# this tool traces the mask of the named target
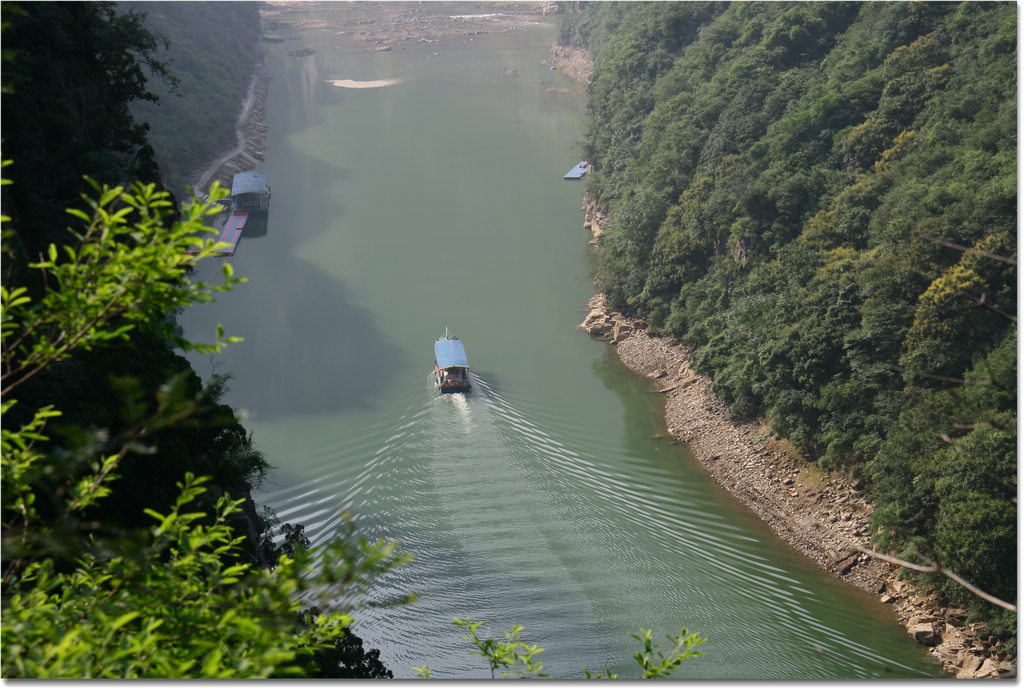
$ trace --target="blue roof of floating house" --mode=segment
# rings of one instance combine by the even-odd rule
[[[582,160],[562,177],[565,179],[577,179],[581,178],[586,174],[587,168],[587,160]]]
[[[231,196],[247,193],[258,193],[263,192],[266,188],[266,177],[264,173],[257,171],[245,171],[234,175],[232,181]]]
[[[453,338],[447,339],[440,339],[436,341],[434,346],[436,363],[438,368],[446,368],[454,366],[464,367],[468,367],[468,360],[466,354],[465,348],[460,340]]]

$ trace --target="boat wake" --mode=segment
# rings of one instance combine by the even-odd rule
[[[290,491],[281,520],[305,524],[313,545],[321,545],[338,532],[340,510],[348,509],[363,536],[401,539],[401,550],[415,555],[413,563],[380,578],[369,597],[381,601],[417,593],[417,602],[399,609],[360,609],[356,634],[369,635],[396,672],[409,676],[428,654],[409,644],[409,633],[423,622],[442,623],[468,614],[499,629],[523,623],[551,653],[551,660],[571,660],[571,651],[608,652],[618,646],[605,624],[644,616],[643,626],[666,632],[684,623],[707,629],[717,642],[738,642],[733,653],[742,654],[745,647],[772,647],[779,629],[797,646],[852,660],[848,664],[865,674],[880,667],[899,668],[882,653],[852,641],[812,614],[800,576],[772,565],[749,532],[725,519],[713,501],[672,474],[663,476],[648,460],[631,460],[608,454],[607,444],[551,423],[557,432],[541,429],[542,411],[526,414],[474,372],[470,394],[438,394],[432,382],[425,382],[397,419],[373,421],[371,426],[331,446],[317,464],[323,475]],[[429,647],[429,666],[440,676],[460,676],[478,666],[455,629],[436,633]],[[742,613],[755,610],[774,625],[744,630]],[[772,669],[746,668],[746,675],[771,676]],[[809,658],[805,674],[814,675],[814,657]],[[554,667],[553,674],[574,674]]]
[[[458,413],[461,419],[468,427],[472,427],[472,420],[471,409],[465,393],[457,393],[448,395],[451,399],[451,402]]]

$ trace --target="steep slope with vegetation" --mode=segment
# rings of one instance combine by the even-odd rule
[[[695,369],[709,376],[736,419],[762,415],[774,430],[827,470],[845,471],[864,482],[876,509],[872,524],[877,547],[915,561],[933,561],[1004,601],[1016,600],[1016,7],[1009,3],[707,3],[567,3],[559,31],[560,41],[585,46],[594,58],[585,153],[593,168],[587,191],[611,218],[598,249],[596,284],[614,308],[644,317],[653,332],[677,337],[693,350]],[[950,580],[936,580],[947,597],[968,600],[1013,649],[1015,615],[974,597]]]
[[[112,3],[35,3],[25,6],[5,4],[3,123],[4,158],[11,161],[4,174],[15,182],[3,189],[4,212],[14,220],[5,231],[5,286],[25,285],[36,300],[61,286],[57,269],[40,271],[28,265],[50,257],[52,246],[63,256],[65,247],[76,248],[73,258],[86,266],[73,278],[91,291],[102,281],[101,250],[86,257],[83,220],[68,215],[65,209],[83,207],[82,194],[96,194],[85,178],[126,186],[133,180],[156,181],[157,173],[145,125],[137,124],[128,108],[133,102],[158,99],[148,88],[147,71],[173,84],[175,79],[155,55],[160,41],[146,29],[142,15],[116,12]],[[131,305],[132,286],[126,273],[120,291],[110,296],[99,319],[109,320],[127,306],[136,324],[129,340],[118,339],[59,359],[44,368],[19,366],[16,358],[4,357],[4,395],[16,389],[19,402],[5,417],[5,427],[15,428],[30,421],[32,411],[51,404],[61,411],[69,449],[80,443],[103,448],[102,434],[113,435],[146,408],[144,399],[173,380],[181,396],[204,398],[208,425],[152,434],[153,450],[131,449],[117,479],[118,502],[104,508],[108,514],[91,520],[128,530],[147,520],[142,511],[147,505],[168,506],[178,494],[175,484],[187,470],[212,476],[219,487],[229,489],[239,498],[268,468],[229,408],[215,403],[222,384],[205,391],[186,360],[174,352],[173,310],[184,306]],[[66,326],[61,348],[70,353],[75,332]],[[102,237],[102,252],[116,249],[115,239]],[[79,461],[68,460],[62,470],[74,475]],[[159,271],[157,256],[146,256],[150,271]],[[79,327],[88,335],[99,328],[84,321]]]
[[[137,120],[150,124],[148,139],[153,147],[166,185],[178,196],[184,196],[187,177],[236,144],[236,121],[240,104],[245,98],[255,67],[262,57],[258,5],[254,2],[118,2],[118,11],[136,13],[143,16],[147,29],[169,41],[166,48],[159,46],[155,57],[165,62],[177,80],[176,88],[156,80],[150,87],[159,102],[136,101],[130,109]]]
[[[145,30],[141,18],[133,14],[116,17],[110,3],[33,3],[28,5],[3,3],[4,45],[2,120],[4,156],[15,164],[6,174],[16,176],[19,183],[4,191],[5,210],[19,218],[16,248],[23,258],[35,259],[51,242],[67,243],[65,208],[79,203],[79,196],[88,189],[82,176],[104,181],[155,180],[156,162],[146,138],[147,127],[134,121],[128,107],[133,100],[147,101],[157,98],[148,88],[155,81],[175,82],[157,57],[158,39]],[[152,80],[147,84],[146,64]]]

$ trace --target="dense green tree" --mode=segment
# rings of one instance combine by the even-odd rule
[[[165,64],[156,57],[161,40],[147,29],[137,13],[117,14],[113,2],[3,2],[0,6],[3,24],[3,89],[1,114],[4,158],[16,161],[18,184],[5,189],[5,208],[19,219],[12,247],[33,260],[52,242],[64,244],[67,221],[63,210],[79,202],[79,195],[87,191],[82,176],[114,183],[156,180],[156,163],[146,138],[147,126],[136,122],[128,109],[132,101],[157,99],[149,87],[148,77],[174,82]]]
[[[210,392],[191,393],[177,373],[154,389],[135,385],[121,426],[84,433],[60,426],[62,414],[51,402],[28,405],[17,397],[50,369],[73,361],[79,352],[101,352],[154,329],[183,348],[213,352],[231,341],[218,334],[214,344],[190,343],[153,316],[207,300],[238,282],[224,264],[224,283],[213,285],[187,280],[186,269],[215,253],[214,230],[203,224],[220,206],[191,203],[175,221],[168,194],[138,183],[132,189],[99,187],[88,212],[71,210],[81,227],[76,245],[59,250],[54,244],[32,268],[46,274],[46,291],[36,299],[22,286],[8,282],[2,287],[2,455],[3,583],[2,665],[4,677],[259,677],[316,674],[323,655],[343,645],[346,660],[363,648],[347,631],[353,619],[345,612],[299,614],[299,595],[313,589],[324,598],[340,598],[355,607],[375,576],[407,561],[392,542],[357,539],[351,526],[314,557],[294,531],[288,536],[298,544],[278,551],[274,561],[256,565],[241,551],[246,538],[228,525],[242,503],[181,465],[169,468],[178,477],[176,497],[163,506],[163,481],[151,474],[143,499],[141,530],[108,530],[117,521],[103,510],[114,501],[119,515],[136,500],[118,483],[130,475],[131,455],[145,454],[162,431],[175,430],[210,403]],[[211,471],[236,482],[252,471],[222,471],[220,465],[238,463],[227,447],[209,448]],[[245,434],[228,426],[220,434]],[[12,426],[12,415],[24,422]],[[214,188],[214,201],[224,193]]]
[[[138,230],[98,245],[86,241],[98,232],[96,225],[71,231],[65,208],[80,204],[79,194],[89,189],[81,173],[117,181],[140,177],[154,183],[157,173],[146,138],[147,128],[132,119],[131,104],[157,100],[151,91],[176,82],[155,54],[167,43],[146,28],[141,14],[109,3],[4,3],[3,145],[19,184],[3,187],[3,209],[17,219],[5,229],[5,282],[23,286],[31,297],[39,295],[65,272],[63,250],[52,268],[31,272],[28,263],[48,256],[48,244],[80,253],[80,274],[70,278],[88,292],[105,281],[105,268],[96,258],[123,244],[133,258],[154,268],[163,261]],[[38,371],[33,360],[20,369],[11,360],[5,362],[4,391],[17,380],[20,405],[7,412],[4,423],[18,428],[31,420],[31,412],[49,404],[64,413],[57,425],[68,442],[103,449],[119,443],[101,435],[130,427],[128,421],[154,412],[148,394],[173,381],[174,392],[203,409],[190,426],[174,431],[150,431],[150,446],[129,449],[116,483],[119,501],[89,510],[88,522],[102,522],[108,540],[147,521],[143,508],[169,505],[177,496],[176,484],[185,470],[210,476],[216,487],[245,498],[251,483],[258,482],[268,467],[229,408],[218,404],[219,387],[205,390],[185,359],[174,350],[180,345],[172,320],[179,303],[142,305],[137,287],[125,283],[104,310],[83,313],[78,323],[36,325],[40,329],[88,329],[91,318],[124,318],[124,312],[143,311],[146,317],[135,321],[130,340],[114,340],[63,358]],[[249,502],[246,513],[234,517],[236,528],[249,528],[248,554],[258,557],[262,522]],[[84,462],[66,453],[60,457],[61,471],[74,475]],[[40,494],[40,510],[54,505],[49,490]],[[154,219],[137,219],[148,234]],[[140,210],[125,208],[131,216]]]
[[[568,12],[560,34],[586,47],[594,57],[586,151],[594,172],[587,191],[611,216],[597,252],[595,281],[612,306],[645,317],[653,331],[675,336],[693,349],[695,369],[708,374],[734,417],[764,416],[776,434],[788,436],[811,460],[868,481],[888,550],[927,546],[930,560],[947,560],[999,594],[1015,579],[1012,523],[1016,512],[994,486],[982,484],[965,495],[941,478],[966,477],[997,462],[999,482],[1015,484],[1014,467],[1005,465],[1006,449],[1015,449],[1014,427],[980,429],[967,435],[955,453],[938,435],[970,418],[965,390],[948,399],[949,378],[979,379],[990,358],[1008,364],[1016,341],[1016,13],[1009,3],[782,3],[686,3],[591,3]],[[988,420],[1016,414],[1009,399],[986,414]]]

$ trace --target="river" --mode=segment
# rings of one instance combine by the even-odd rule
[[[554,35],[554,18],[503,33],[453,36],[376,51],[338,31],[279,30],[302,39],[268,45],[266,63],[273,76],[267,101],[266,175],[273,192],[268,222],[244,235],[232,264],[249,282],[210,305],[192,308],[179,319],[190,339],[212,339],[217,323],[246,340],[215,356],[191,356],[199,374],[231,374],[226,402],[248,414],[247,427],[275,470],[255,498],[284,521],[303,524],[314,545],[333,536],[346,509],[364,534],[397,538],[416,559],[381,582],[377,595],[419,594],[408,607],[357,610],[355,630],[398,677],[412,677],[416,666],[429,665],[434,678],[489,678],[488,669],[451,623],[454,616],[480,619],[496,634],[522,624],[524,640],[543,647],[544,672],[563,679],[607,668],[625,678],[639,675],[632,634],[650,628],[657,643],[684,627],[707,637],[702,657],[686,661],[675,677],[713,679],[925,677],[942,675],[876,598],[835,580],[784,544],[710,479],[684,449],[663,440],[662,397],[620,365],[609,347],[576,329],[592,291],[581,208],[583,187],[561,178],[580,158],[586,93],[545,64]],[[469,395],[438,396],[432,387],[433,341],[447,326],[466,343],[475,386]],[[329,80],[371,81],[385,80],[386,86],[345,89]],[[213,277],[221,260],[207,260],[198,277]],[[311,9],[290,14],[292,21],[322,17]],[[287,51],[314,46],[315,55],[293,58]]]

